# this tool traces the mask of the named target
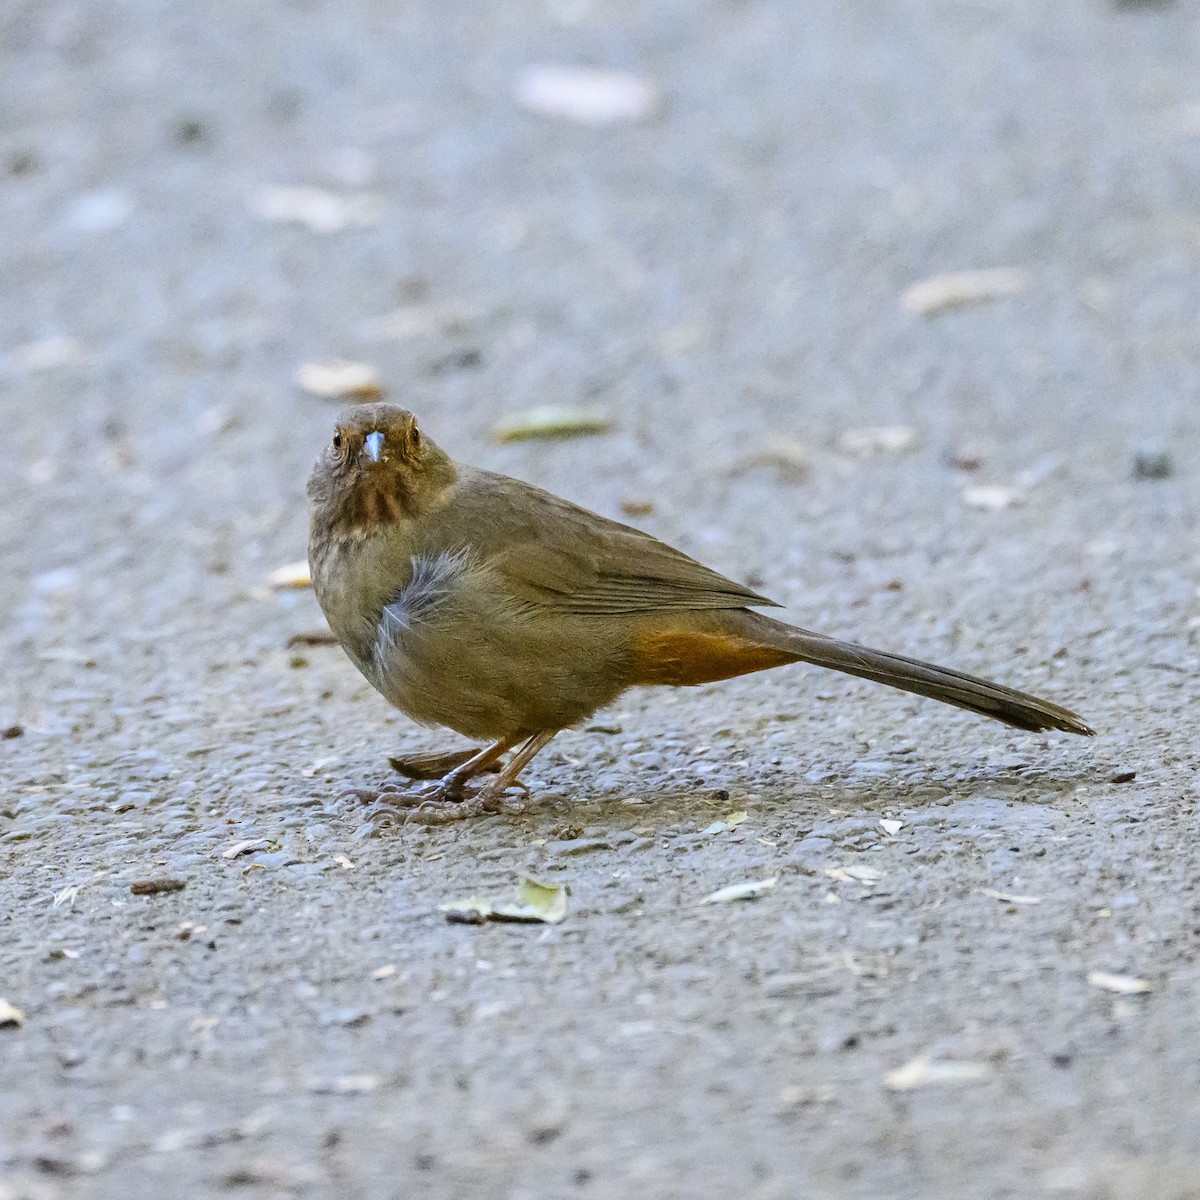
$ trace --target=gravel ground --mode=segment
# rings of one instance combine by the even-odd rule
[[[1200,26],[1196,4],[1033,3],[627,2],[161,4],[10,0],[0,11],[0,478],[0,994],[25,1020],[0,1032],[0,1198],[233,1195],[365,1197],[1030,1197],[1179,1200],[1200,1195],[1200,913],[1195,769],[1200,395]],[[386,754],[453,743],[390,712],[336,648],[289,643],[322,627],[311,593],[270,591],[267,573],[305,552],[304,478],[336,409],[293,386],[302,363],[363,360],[454,455],[519,475],[650,530],[781,600],[798,623],[1000,677],[1078,708],[1101,732],[1096,740],[1022,735],[900,694],[800,667],[680,693],[639,693],[551,746],[528,776],[539,802],[528,814],[370,836],[343,790],[387,779]],[[632,71],[661,90],[649,117],[600,127],[523,111],[513,86],[537,62]],[[559,926],[451,925],[437,905],[472,893],[507,894],[523,871],[571,887],[569,917]],[[949,270],[1024,267],[1020,295],[915,317],[899,301],[910,284]],[[498,419],[545,401],[599,406],[615,418],[610,434],[555,443],[495,441]],[[325,188],[310,219],[351,223],[333,230],[265,219],[278,187]],[[911,429],[912,447],[857,453],[843,435],[872,425]],[[759,901],[699,906],[716,887],[776,876]],[[1095,971],[1145,983],[1131,995],[1096,986]],[[184,889],[137,896],[130,884],[164,877]]]

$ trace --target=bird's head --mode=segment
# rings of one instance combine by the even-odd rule
[[[454,481],[455,469],[449,457],[420,431],[413,413],[390,404],[372,404],[351,409],[339,416],[330,439],[317,459],[307,487],[315,521],[319,518],[331,529],[359,533],[414,517],[436,503],[438,498]]]

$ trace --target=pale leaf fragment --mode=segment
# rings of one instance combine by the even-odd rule
[[[659,105],[658,91],[647,81],[630,73],[569,66],[539,65],[527,68],[518,76],[514,89],[514,98],[519,105],[536,114],[597,126],[641,121],[652,115]]]
[[[305,559],[297,562],[290,563],[274,570],[267,576],[267,582],[269,586],[277,590],[298,589],[308,588],[312,586],[309,564]]]
[[[316,233],[333,233],[344,229],[369,227],[377,224],[382,213],[382,199],[377,193],[363,191],[344,194],[317,187],[272,187],[263,187],[251,197],[251,211],[261,219],[270,222],[299,224]]]
[[[593,408],[552,405],[536,407],[501,420],[495,427],[494,433],[498,441],[507,442],[530,439],[561,438],[599,434],[608,431],[612,425],[612,419],[606,412]]]
[[[901,305],[908,312],[922,316],[930,316],[947,309],[1017,295],[1026,288],[1029,280],[1028,272],[1021,268],[1008,267],[954,272],[937,275],[910,286],[901,296]]]
[[[725,886],[704,897],[699,903],[703,904],[720,904],[760,898],[775,888],[779,876],[772,876],[764,880],[744,882]]]
[[[1151,986],[1147,981],[1133,976],[1097,971],[1091,971],[1087,977],[1087,981],[1091,986],[1120,995],[1129,995],[1144,994],[1151,991]]]
[[[344,869],[351,870],[355,869],[356,864],[345,855],[339,854],[334,856],[334,862]]]
[[[1041,903],[1040,897],[1007,893],[984,887],[981,894],[1002,902],[1017,905],[1036,905]]]
[[[889,1090],[906,1091],[937,1084],[962,1084],[978,1082],[987,1078],[990,1072],[988,1064],[980,1062],[946,1060],[936,1061],[923,1054],[916,1057],[901,1067],[888,1072],[884,1075],[884,1084]]]
[[[234,844],[221,853],[222,858],[231,860],[260,848],[268,846],[271,842],[266,838],[257,838],[240,841]]]
[[[498,901],[478,895],[440,905],[438,910],[447,914],[448,920],[470,923],[480,923],[491,920],[556,924],[564,920],[567,914],[567,886],[543,883],[525,874],[518,883],[515,902]]]
[[[760,468],[774,469],[782,476],[793,481],[799,481],[807,475],[812,465],[812,457],[807,447],[799,441],[785,434],[775,434],[769,436],[758,451],[733,463],[728,469],[730,474],[738,475]]]
[[[0,998],[0,1028],[20,1028],[24,1022],[24,1014],[5,999]]]
[[[301,366],[296,373],[295,382],[299,389],[318,398],[342,401],[366,401],[380,398],[384,391],[378,372],[369,364],[344,360],[335,360],[325,363],[310,363]]]
[[[45,338],[16,347],[11,352],[10,359],[14,368],[23,373],[33,374],[75,364],[83,359],[83,347],[75,337],[60,335]]]
[[[889,836],[895,836],[903,826],[904,822],[897,820],[884,818],[879,820],[879,824],[883,832]]]
[[[915,431],[906,426],[871,426],[845,430],[837,441],[837,449],[845,454],[862,457],[867,457],[910,452],[916,448],[917,440]]]
[[[962,499],[968,506],[988,511],[999,511],[1024,503],[1024,492],[1015,486],[995,484],[968,487],[961,492]]]

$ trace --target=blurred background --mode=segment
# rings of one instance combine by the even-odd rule
[[[1200,14],[1195,3],[759,0],[174,3],[8,0],[0,9],[0,728],[0,913],[9,924],[0,990],[24,1011],[7,1098],[12,1195],[116,1194],[178,1143],[190,1189],[242,1186],[408,1195],[608,1194],[793,1194],[796,1185],[905,1194],[1189,1195],[1197,1146],[1195,955],[1193,754],[1183,735],[1195,695],[1197,431],[1200,421]],[[609,804],[396,842],[349,842],[357,822],[333,801],[398,746],[444,744],[385,709],[332,647],[295,564],[306,552],[305,478],[340,405],[379,394],[405,405],[452,455],[523,477],[660,536],[781,600],[797,623],[1003,678],[1076,707],[1108,736],[1091,747],[1029,740],[841,679],[782,673],[670,698],[632,697],[603,732],[561,738],[531,781],[572,801],[655,800],[649,811]],[[573,824],[607,830],[607,850],[566,863],[590,926],[530,957],[528,935],[480,947],[433,911],[441,899],[545,858]],[[865,831],[912,806],[951,805],[902,818],[932,840],[893,864],[899,911],[826,904],[827,869],[875,846]],[[887,1096],[882,1076],[923,1052],[987,1063],[992,1082],[909,1110]],[[787,920],[691,912],[698,895],[739,877],[792,872]],[[714,789],[765,823],[683,861],[667,845],[711,823]],[[159,870],[190,881],[168,918],[132,920],[128,879]],[[1082,982],[1092,967],[1154,980],[1154,999],[1126,1013]],[[1051,896],[1014,936],[978,887]],[[407,1065],[366,1102],[308,1079],[364,1079],[404,1044]],[[249,919],[202,961],[176,935],[181,924]],[[835,963],[833,985],[759,992],[764,973]],[[260,878],[218,858],[227,841],[275,838]],[[470,996],[478,959],[501,964],[494,991],[452,1014],[428,995]],[[531,1098],[509,1141],[488,1122],[517,1081]],[[1013,881],[1012,845],[1053,847],[1042,879]],[[356,991],[379,963],[395,965],[396,998]],[[842,952],[892,962],[890,982],[840,966]],[[528,1029],[521,1008],[554,977],[541,1025]],[[275,1056],[268,1082],[234,1078],[257,1055]],[[539,1103],[564,1116],[539,1143]]]

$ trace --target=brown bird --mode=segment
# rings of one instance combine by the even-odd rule
[[[823,636],[751,611],[776,604],[642,532],[610,520],[516,479],[457,463],[421,432],[412,413],[386,403],[356,408],[341,416],[308,481],[311,516],[309,559],[315,594],[335,636],[368,681],[390,702],[417,722],[444,726],[489,745],[480,750],[399,762],[414,775],[443,767],[445,776],[423,791],[383,794],[393,804],[419,807],[422,820],[435,821],[503,807],[502,795],[557,732],[581,722],[634,685],[699,685],[799,661],[839,670],[960,707],[1024,730],[1093,734],[1087,723],[1061,706],[961,672]],[[468,802],[463,785],[515,749],[504,768]]]

